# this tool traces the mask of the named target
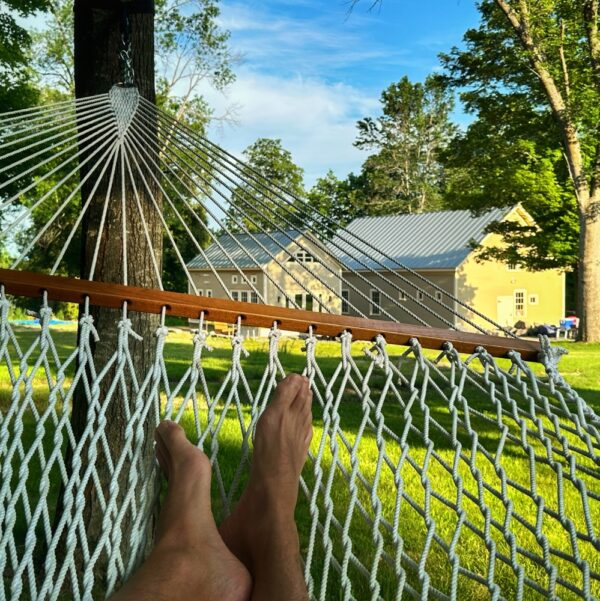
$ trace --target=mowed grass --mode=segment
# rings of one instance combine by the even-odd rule
[[[311,588],[316,598],[341,599],[350,592],[357,600],[378,597],[393,600],[404,585],[419,592],[427,585],[448,594],[454,591],[459,599],[485,599],[491,597],[486,580],[499,587],[504,598],[515,598],[521,573],[547,591],[551,577],[559,577],[555,592],[562,598],[576,598],[585,577],[581,566],[565,558],[573,555],[572,541],[560,520],[553,516],[560,511],[583,536],[577,537],[577,551],[591,571],[591,594],[600,597],[600,553],[584,535],[588,532],[580,489],[564,476],[569,471],[555,425],[541,413],[538,420],[502,417],[510,432],[500,449],[501,432],[492,393],[502,384],[492,376],[488,385],[476,376],[462,391],[470,409],[457,402],[452,412],[451,368],[442,362],[439,373],[432,372],[424,388],[424,374],[418,369],[414,383],[424,396],[415,396],[411,387],[392,380],[396,389],[391,391],[383,373],[375,369],[368,383],[372,404],[361,402],[361,380],[344,381],[340,374],[327,394],[320,384],[314,403],[314,435],[310,453],[320,459],[307,462],[303,475],[309,496],[302,494],[296,513],[304,558],[309,560]],[[209,414],[202,396],[198,414],[202,432],[222,418],[219,430],[206,438],[203,449],[214,458],[214,511],[220,520],[239,495],[247,475],[238,410],[221,402],[214,407],[215,420],[209,425]],[[561,360],[561,373],[595,411],[600,411],[600,346],[560,341],[570,352]],[[231,366],[231,341],[210,337],[211,351],[203,354],[203,367],[211,395],[215,395]],[[598,468],[583,440],[561,419],[558,430],[582,469],[578,475],[589,491],[599,491]],[[170,333],[165,352],[169,380],[174,383],[184,376],[191,359],[191,335],[186,332]],[[242,361],[251,392],[257,392],[268,359],[268,340],[245,340],[249,356]],[[17,455],[13,459],[13,487],[24,478],[32,508],[40,495],[40,459],[35,455],[24,470]],[[287,372],[302,371],[307,361],[301,339],[282,339],[279,356]],[[531,452],[537,457],[547,457],[547,448],[539,439],[540,426],[550,441],[554,460],[563,466],[563,492],[560,500],[555,469],[535,460],[535,495],[531,495]],[[340,363],[340,344],[321,340],[317,345],[317,360],[327,381]],[[8,428],[9,438],[19,434],[25,452],[36,435],[37,416],[30,407],[23,412],[21,433],[14,418]],[[52,328],[61,362],[73,351],[76,333],[72,328]],[[6,366],[0,364],[0,414],[7,415],[12,391]],[[41,371],[32,382],[36,409],[43,412],[48,402],[47,382]],[[16,503],[13,529],[16,541],[24,541],[28,526],[23,502]],[[60,476],[55,469],[43,494],[52,516],[60,486]],[[181,422],[192,440],[198,438],[194,411],[188,405],[182,409]],[[365,342],[353,343],[352,352],[361,374],[367,373],[369,362],[364,356]],[[45,456],[56,446],[54,425],[50,418],[43,429]],[[36,339],[36,329],[19,328],[18,343],[25,349]],[[594,529],[600,522],[600,502],[590,497],[587,509]],[[457,428],[461,460],[450,435],[454,417],[471,425]],[[541,559],[546,544],[558,552],[548,555],[555,574],[549,573]],[[527,411],[530,403],[516,390],[510,393],[518,407]],[[252,405],[243,403],[241,417],[246,426],[251,422]],[[547,510],[538,533],[535,527],[542,497]],[[410,376],[416,367],[413,358],[402,363],[402,373]],[[524,589],[526,600],[545,597],[527,584]],[[405,348],[389,347],[390,357],[398,358]],[[345,575],[341,579],[333,564],[337,561]],[[507,560],[515,551],[518,569]],[[504,477],[512,480],[503,497]],[[534,366],[535,373],[544,378],[542,366]],[[230,502],[223,501],[220,481]],[[500,366],[509,367],[509,361],[499,360]],[[352,480],[355,497],[347,482]],[[430,359],[438,353],[425,352]]]

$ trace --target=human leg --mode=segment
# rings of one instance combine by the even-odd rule
[[[155,546],[148,558],[135,574],[110,601],[187,601],[191,600],[222,601],[245,601],[249,599],[252,586],[251,578],[247,570],[225,545],[217,530],[211,510],[210,489],[211,466],[206,455],[187,440],[181,427],[172,422],[162,422],[156,430],[156,450],[159,463],[169,482],[167,496],[161,511]]]
[[[312,435],[312,395],[306,378],[294,374],[283,380],[276,389],[273,399],[257,423],[251,471],[248,484],[234,512],[224,521],[219,530],[226,544],[249,569],[254,581],[251,601],[307,601],[308,595],[302,572],[298,534],[294,516],[298,493],[300,475],[306,459]]]

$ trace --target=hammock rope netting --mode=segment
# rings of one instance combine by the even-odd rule
[[[556,369],[560,352],[545,339],[528,347],[517,339],[484,335],[501,327],[351,232],[320,216],[320,231],[293,238],[301,202],[245,164],[153,106],[132,87],[114,87],[109,94],[6,114],[0,117],[0,212],[4,244],[19,249],[9,269],[0,270],[0,600],[106,598],[139,564],[149,549],[162,481],[152,454],[151,432],[161,419],[175,419],[210,457],[213,468],[213,506],[218,521],[231,511],[247,477],[254,427],[278,381],[291,370],[308,375],[314,395],[314,438],[301,481],[302,496],[297,512],[305,574],[310,594],[315,599],[477,599],[592,598],[600,596],[599,522],[600,514],[600,419]],[[131,248],[127,223],[135,213],[157,288],[146,293],[158,299],[154,327],[144,341],[145,369],[139,370],[140,337],[134,317],[140,310],[131,283],[140,250]],[[190,293],[161,306],[162,278],[159,249],[155,248],[147,215],[154,215],[189,281]],[[64,278],[67,258],[100,194],[101,200],[87,279]],[[121,284],[131,289],[130,296],[95,281],[106,235],[121,240]],[[197,237],[198,231],[219,250],[258,303],[238,303]],[[209,299],[201,297],[180,248],[183,234],[222,288]],[[370,305],[376,304],[363,285],[378,290],[380,323],[367,319],[359,304],[344,298],[355,318],[337,316],[342,287]],[[81,302],[78,330],[53,327],[53,301]],[[23,295],[38,297],[38,328],[24,328],[10,318]],[[35,248],[51,249],[52,266],[38,286],[35,274],[22,275]],[[284,279],[310,295],[317,283],[334,301],[315,298],[315,320],[308,318]],[[220,308],[232,317],[233,335],[226,339],[209,336],[207,325]],[[261,273],[289,308],[273,307],[248,274],[250,268]],[[199,320],[194,332],[172,332],[165,323],[179,302],[181,314]],[[101,303],[95,289],[120,307],[111,324],[95,322],[94,309]],[[250,252],[243,236],[278,266],[285,278],[278,277]],[[242,325],[271,325],[266,338],[245,340]],[[423,311],[415,314],[399,295],[423,293]],[[402,336],[395,314],[405,314],[415,334]],[[351,278],[331,266],[344,257],[352,259]],[[425,334],[441,324],[448,328],[434,345]],[[317,258],[310,262],[290,261],[300,249]],[[122,416],[118,445],[114,439],[113,416]],[[99,357],[97,346],[108,336],[112,349]],[[83,422],[73,424],[76,404],[84,404]],[[44,208],[47,220],[33,219]],[[365,336],[381,323],[378,335]]]

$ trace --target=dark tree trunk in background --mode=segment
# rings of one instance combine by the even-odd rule
[[[154,56],[154,27],[153,0],[121,2],[117,0],[75,0],[75,74],[76,96],[80,98],[107,92],[123,79],[120,55],[122,43],[123,4],[127,4],[131,35],[131,47],[136,86],[141,96],[155,103]],[[123,256],[120,159],[118,162],[105,225],[102,231],[94,280],[123,283]],[[156,289],[158,285],[151,257],[151,250],[147,243],[131,186],[126,184],[128,284]],[[151,367],[158,316],[134,312],[129,312],[133,330],[143,337],[143,341],[129,340],[134,369],[140,385]],[[135,400],[135,394],[128,375],[128,399],[120,390],[116,390],[106,412],[106,434],[113,462],[117,462],[123,448],[127,417],[126,402],[130,408]],[[87,279],[100,229],[99,225],[108,186],[107,176],[95,193],[82,225],[81,276]],[[100,339],[94,348],[95,370],[100,371],[117,348],[117,324],[122,311],[90,307]],[[159,216],[142,181],[136,184],[159,267],[162,254],[162,230]],[[85,489],[86,502],[85,519],[91,553],[95,549],[102,521],[99,496],[93,484]],[[87,424],[88,402],[80,389],[74,399],[71,419],[76,438],[80,437]],[[148,486],[147,474],[153,463],[153,411],[150,411],[145,425],[144,470],[140,475],[139,486]],[[97,467],[106,499],[110,497],[108,486],[110,478],[102,445],[98,445]],[[131,517],[128,513],[122,524],[122,552],[126,563],[130,541]],[[106,578],[106,557],[104,551],[95,569],[95,581],[100,594]],[[127,481],[131,467],[127,461],[119,481],[119,499],[128,493]],[[114,371],[101,383],[100,398],[102,402],[113,378]],[[90,193],[95,177],[91,177],[82,194],[83,203]],[[162,207],[159,190],[152,189],[152,195]],[[149,544],[152,539],[153,527],[151,523],[147,532]],[[80,572],[83,559],[79,554],[77,561]],[[126,181],[129,173],[125,167]]]

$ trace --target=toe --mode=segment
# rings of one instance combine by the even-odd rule
[[[184,445],[189,444],[185,435],[183,428],[173,421],[165,420],[159,424],[156,430],[157,435],[164,446],[166,451],[171,454]]]
[[[294,399],[292,405],[292,407],[298,411],[303,414],[310,411],[312,403],[312,392],[310,388],[309,380],[304,377],[302,383],[300,387],[297,391]]]
[[[307,380],[305,377],[298,374],[288,374],[278,385],[273,400],[274,403],[290,406],[293,402],[300,390],[304,387]]]
[[[169,476],[174,475],[179,472],[185,472],[191,470],[195,470],[197,476],[204,476],[206,471],[210,474],[210,463],[206,455],[198,448],[193,445],[187,438],[184,429],[176,423],[165,419],[158,427],[156,431],[158,440],[157,445],[160,449],[161,454],[166,458],[169,466]]]

